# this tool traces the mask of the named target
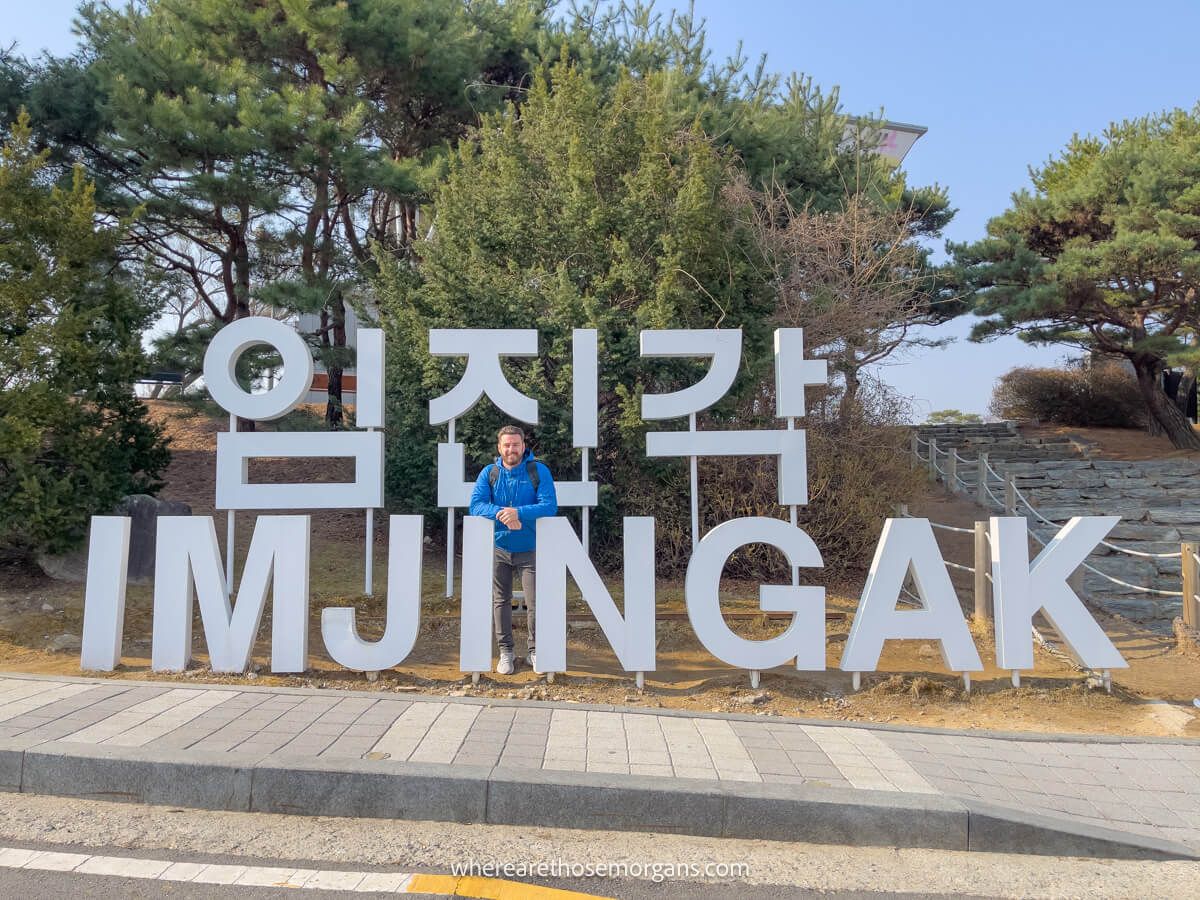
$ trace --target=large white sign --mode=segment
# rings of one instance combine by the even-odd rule
[[[685,579],[685,600],[691,627],[710,654],[732,666],[756,671],[794,662],[798,670],[826,669],[824,588],[799,585],[799,571],[823,567],[820,549],[795,522],[795,506],[807,503],[806,435],[793,421],[805,414],[804,387],[826,383],[825,363],[804,358],[802,329],[779,329],[775,335],[776,413],[785,427],[755,431],[699,431],[694,417],[726,395],[740,368],[741,331],[729,330],[643,331],[642,356],[710,359],[709,371],[695,384],[672,393],[643,395],[642,416],[651,420],[688,418],[688,429],[647,433],[646,454],[692,460],[693,551]],[[297,673],[308,668],[310,521],[305,515],[260,515],[234,601],[232,559],[223,566],[212,517],[163,517],[158,520],[152,656],[154,671],[181,671],[191,661],[193,606],[198,602],[212,670],[241,673],[248,665],[269,592],[272,604],[272,671]],[[573,445],[582,451],[580,480],[557,482],[560,506],[584,508],[582,536],[561,516],[536,521],[538,669],[549,674],[566,670],[566,584],[572,577],[624,670],[640,673],[656,670],[654,520],[645,516],[624,519],[624,614],[619,610],[588,556],[586,511],[597,504],[597,484],[588,478],[588,451],[598,446],[598,340],[594,329],[573,334]],[[383,334],[375,328],[359,330],[357,432],[222,433],[217,444],[216,507],[233,510],[360,508],[369,514],[383,505]],[[1076,517],[1030,562],[1025,518],[991,518],[997,666],[1015,671],[1033,668],[1032,617],[1043,611],[1084,666],[1105,670],[1128,665],[1067,583],[1070,575],[1119,520],[1115,517]],[[947,669],[966,674],[983,668],[928,520],[923,519],[888,519],[881,534],[839,667],[854,674],[876,670],[886,640],[918,639],[937,642]],[[450,392],[429,402],[430,425],[448,425],[449,438],[438,446],[438,503],[447,509],[452,542],[454,509],[470,505],[464,446],[454,440],[454,422],[485,397],[520,422],[538,422],[538,400],[521,393],[506,380],[500,358],[537,356],[538,336],[535,330],[433,329],[428,336],[431,355],[466,358],[463,377]],[[294,330],[269,318],[244,318],[221,329],[205,356],[205,377],[214,398],[233,416],[267,420],[284,415],[306,397],[313,375],[311,356]],[[420,516],[389,516],[389,560],[385,633],[375,642],[358,636],[354,608],[327,608],[322,613],[321,638],[331,658],[351,670],[376,671],[402,664],[416,644],[420,620],[424,520]],[[92,519],[81,666],[91,670],[110,670],[120,663],[130,529],[128,518],[99,516]],[[713,455],[766,455],[778,459],[778,500],[792,518],[751,517],[727,521],[700,536],[697,524],[695,458]],[[733,633],[722,615],[718,586],[730,554],[747,544],[767,544],[783,552],[793,570],[792,584],[760,586],[761,609],[792,614],[791,624],[773,639],[751,640]],[[492,521],[468,515],[463,522],[460,669],[474,673],[492,669]],[[356,480],[346,484],[256,485],[247,481],[247,460],[263,456],[353,456]],[[264,343],[284,357],[284,377],[267,393],[247,394],[232,375],[244,350]],[[897,608],[903,585],[910,575],[921,607]]]

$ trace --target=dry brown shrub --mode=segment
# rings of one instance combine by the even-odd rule
[[[924,223],[918,206],[889,206],[859,194],[848,195],[837,209],[795,208],[778,186],[758,191],[743,177],[728,185],[724,194],[744,215],[760,256],[759,262],[774,291],[777,305],[771,322],[782,327],[802,327],[809,355],[827,360],[831,375],[843,388],[839,407],[845,417],[857,414],[858,392],[868,377],[869,368],[899,353],[945,345],[948,339],[931,337],[925,326],[940,324],[962,310],[962,302],[945,279],[939,277],[929,263],[929,250],[922,242]]]
[[[883,681],[868,688],[871,694],[895,696],[907,695],[916,701],[924,697],[931,699],[953,699],[963,695],[959,684],[921,675],[909,677],[901,674],[893,674]]]
[[[1063,368],[1046,368],[1024,367],[1013,369],[1000,378],[995,387],[989,410],[1000,418],[1037,421],[1075,427],[1143,427],[1146,421],[1145,405],[1133,373],[1112,361],[1092,365]]]
[[[898,503],[910,502],[919,492],[924,476],[911,468],[908,452],[907,406],[879,382],[864,382],[854,416],[842,417],[832,396],[810,405],[810,414],[796,425],[807,430],[809,503],[798,508],[798,525],[811,536],[823,555],[824,569],[800,571],[802,582],[819,584],[842,583],[858,578],[868,565],[883,524]],[[778,504],[776,461],[762,457],[701,458],[699,466],[701,533],[731,519],[756,515],[788,519],[789,509]],[[686,466],[677,466],[677,503],[640,513],[656,516],[656,546],[660,576],[684,570],[691,555],[690,519]],[[750,580],[782,580],[789,574],[782,552],[764,545],[750,545],[734,553],[726,567],[725,576]],[[778,428],[779,421],[753,412],[774,407],[769,388],[764,388],[757,403],[751,402],[736,422],[720,422],[719,428]],[[626,489],[625,509],[640,508],[639,497],[649,504],[658,493],[653,486],[633,484]]]

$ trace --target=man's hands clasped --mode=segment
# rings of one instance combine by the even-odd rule
[[[498,520],[512,530],[520,530],[522,526],[517,510],[512,507],[505,507],[497,515]]]

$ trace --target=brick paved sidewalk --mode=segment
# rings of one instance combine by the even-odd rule
[[[293,758],[392,760],[513,770],[536,769],[687,779],[798,784],[979,799],[1012,808],[1174,841],[1200,850],[1200,742],[1068,740],[1053,736],[993,736],[985,732],[953,733],[816,724],[773,717],[745,717],[589,708],[563,704],[309,690],[60,679],[13,675],[0,677],[0,741],[16,739],[27,748],[50,742],[177,751],[182,759],[191,751],[227,754],[231,760],[245,763]]]

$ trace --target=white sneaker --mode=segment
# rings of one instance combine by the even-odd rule
[[[514,653],[507,651],[502,651],[496,669],[497,673],[503,675],[510,675],[514,673],[515,669],[515,662]]]
[[[537,666],[535,652],[530,651],[527,656],[527,661],[531,669],[537,674],[542,674]]]

